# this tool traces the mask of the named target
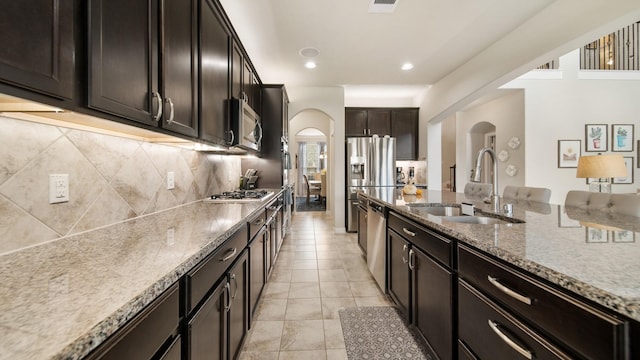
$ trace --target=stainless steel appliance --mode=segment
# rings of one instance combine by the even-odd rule
[[[405,175],[403,171],[403,167],[396,167],[396,183],[399,184],[404,184],[405,182]]]
[[[357,232],[357,208],[358,204],[356,190],[361,189],[395,187],[396,179],[395,167],[396,157],[396,139],[388,136],[381,137],[375,136],[369,137],[346,138],[346,152],[347,162],[346,166],[347,180],[347,187],[346,191],[347,197],[346,222],[347,232]]]
[[[386,292],[386,231],[386,217],[384,213],[384,207],[373,202],[369,202],[367,217],[367,265],[371,273],[382,291]]]
[[[263,132],[259,115],[254,111],[246,101],[240,99],[232,98],[229,102],[231,117],[231,122],[233,133],[232,145],[242,148],[259,151],[261,148],[261,143]]]

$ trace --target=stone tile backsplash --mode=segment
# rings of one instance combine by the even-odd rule
[[[58,238],[199,200],[211,194],[234,189],[241,171],[241,159],[236,156],[213,155],[179,148],[84,131],[0,117],[0,254],[12,251]],[[70,202],[49,205],[49,174],[69,174]],[[175,173],[175,190],[166,190],[166,177],[169,170]]]

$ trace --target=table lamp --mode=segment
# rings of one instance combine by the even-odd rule
[[[598,179],[590,182],[589,187],[589,191],[594,192],[604,192],[611,193],[611,178],[616,177],[624,177],[628,176],[627,169],[622,155],[614,154],[610,155],[581,156],[578,161],[576,178],[593,178]]]

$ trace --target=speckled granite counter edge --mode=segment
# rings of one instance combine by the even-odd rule
[[[231,227],[223,234],[203,247],[195,254],[175,268],[172,272],[168,273],[112,314],[97,324],[86,334],[63,348],[53,359],[77,360],[84,358],[131,320],[182,277],[221,245],[246,223],[246,221],[263,209],[258,207],[242,220]],[[275,198],[279,195],[279,190],[275,192]],[[270,202],[274,197],[272,197],[265,202]]]
[[[363,194],[367,199],[383,205],[404,216],[444,234],[456,239],[463,244],[469,245],[496,257],[512,265],[584,298],[592,301],[619,314],[629,317],[640,322],[640,299],[629,299],[615,295],[554,270],[506,251],[497,247],[487,245],[444,225],[432,221],[407,210],[405,206],[397,206],[367,194]],[[443,206],[448,205],[452,206],[458,204],[439,204]]]

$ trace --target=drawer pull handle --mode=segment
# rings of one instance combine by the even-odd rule
[[[532,301],[531,298],[525,296],[520,294],[509,288],[500,283],[497,278],[491,277],[493,276],[488,275],[487,278],[489,282],[501,291],[506,294],[515,299],[528,305],[532,305]]]
[[[230,249],[226,252],[229,253],[229,254],[224,257],[219,261],[224,262],[232,258],[233,258],[237,251],[237,248],[232,248],[234,249]]]
[[[524,348],[519,345],[500,330],[497,323],[491,320],[488,320],[488,325],[494,332],[497,335],[509,346],[520,354],[527,359],[532,360],[533,356],[532,352]]]
[[[413,237],[417,236],[416,235],[416,233],[411,231],[404,227],[403,226],[403,231],[404,233]]]
[[[259,219],[255,221],[254,224],[255,225],[259,225],[263,224],[265,220],[263,219]]]

